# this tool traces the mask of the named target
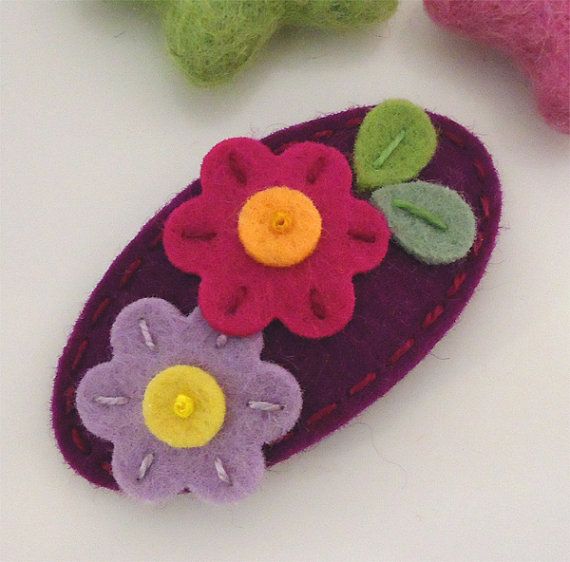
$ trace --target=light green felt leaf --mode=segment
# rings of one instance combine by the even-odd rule
[[[464,257],[469,251],[474,241],[476,233],[476,219],[471,208],[456,191],[438,184],[418,181],[395,185],[389,185],[377,190],[372,194],[371,203],[383,212],[388,222],[395,240],[404,250],[427,264],[448,264]]]
[[[398,99],[390,99],[377,106],[368,113],[361,125],[356,139],[354,151],[354,162],[358,188],[362,191],[375,189],[384,185],[399,183],[414,178],[431,161],[437,146],[437,134],[429,116],[423,109],[406,100]]]

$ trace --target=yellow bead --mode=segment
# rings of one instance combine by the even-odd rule
[[[173,405],[174,413],[181,418],[187,418],[194,412],[195,408],[195,404],[193,399],[189,396],[185,394],[179,394],[176,398]]]
[[[283,186],[267,188],[255,194],[247,200],[240,212],[238,222],[238,232],[241,243],[249,256],[258,262],[271,267],[289,267],[302,262],[314,252],[320,239],[322,228],[321,215],[310,198],[300,191]]]
[[[273,216],[271,222],[271,227],[274,232],[281,234],[288,232],[291,228],[293,224],[293,218],[290,212],[280,210],[282,211],[276,211]]]
[[[146,387],[142,405],[143,415],[146,426],[151,433],[160,440],[175,448],[188,448],[204,446],[217,434],[223,425],[226,412],[225,394],[213,376],[198,367],[186,365],[176,365],[163,370],[153,377]]]

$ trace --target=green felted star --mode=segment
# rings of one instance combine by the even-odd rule
[[[281,26],[303,26],[324,29],[343,30],[360,25],[384,20],[390,17],[396,9],[398,0],[162,0],[152,3],[160,10],[170,52],[191,81],[200,85],[207,86],[227,81],[245,65]]]

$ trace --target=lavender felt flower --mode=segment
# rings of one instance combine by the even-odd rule
[[[292,428],[300,413],[302,401],[300,388],[294,377],[283,368],[259,359],[264,342],[261,334],[243,338],[226,337],[212,330],[197,307],[187,318],[166,300],[147,298],[132,303],[119,314],[111,330],[112,360],[95,366],[86,373],[77,390],[77,409],[88,431],[114,444],[112,463],[113,475],[122,490],[131,496],[150,501],[163,500],[187,489],[201,498],[216,502],[234,501],[250,493],[258,486],[265,467],[262,445],[276,440]]]

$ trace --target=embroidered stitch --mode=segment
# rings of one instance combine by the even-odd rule
[[[306,423],[308,427],[309,427],[317,423],[326,417],[330,414],[337,409],[337,403],[331,403],[324,407],[319,410],[311,416],[308,419]]]
[[[360,392],[370,384],[375,381],[377,377],[376,373],[371,372],[367,374],[364,378],[354,385],[349,389],[348,394],[351,396]]]
[[[423,328],[427,328],[437,321],[444,312],[444,307],[442,304],[438,304],[425,316],[422,325]]]
[[[389,359],[388,363],[393,366],[397,362],[412,348],[415,343],[415,338],[410,338],[397,349]]]
[[[94,400],[98,403],[104,405],[112,406],[119,405],[123,405],[127,404],[129,400],[127,397],[119,396],[115,397],[109,396],[97,396]]]
[[[112,300],[110,297],[106,297],[101,301],[92,315],[91,320],[91,325],[95,324],[110,304],[111,304]]]
[[[140,319],[138,324],[142,334],[145,344],[149,349],[154,350],[156,346],[153,340],[147,323],[145,319]]]
[[[436,215],[428,210],[418,206],[408,201],[401,199],[392,199],[392,205],[397,208],[403,210],[416,217],[421,219],[428,224],[440,230],[446,231],[449,228],[447,224]]]
[[[270,412],[283,410],[283,406],[281,404],[277,404],[268,402],[260,401],[256,401],[250,400],[247,404],[249,408],[264,411],[268,411]]]
[[[125,270],[119,282],[119,288],[124,288],[128,283],[132,277],[139,269],[142,263],[142,258],[139,257],[134,260],[129,265]]]
[[[219,479],[229,485],[231,485],[231,480],[228,475],[223,464],[221,458],[217,457],[214,462],[214,465]]]
[[[139,467],[138,476],[139,481],[143,480],[151,466],[154,460],[154,453],[148,453],[143,459]]]
[[[405,137],[406,132],[403,128],[396,136],[380,154],[376,160],[372,164],[373,168],[377,169],[381,168],[386,161],[398,147]]]
[[[217,338],[215,343],[215,347],[219,349],[225,346],[226,345],[228,341],[228,337],[224,334],[220,334]]]
[[[447,292],[447,296],[450,297],[454,296],[459,290],[465,281],[467,277],[467,272],[459,272],[454,278],[452,283]]]
[[[77,427],[71,427],[71,437],[74,444],[82,453],[88,454],[91,452],[91,448],[89,444],[83,437]]]

